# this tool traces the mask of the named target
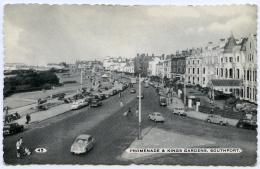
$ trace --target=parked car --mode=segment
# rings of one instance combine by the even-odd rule
[[[73,96],[73,98],[74,100],[83,99],[84,97],[85,96],[81,94],[77,94]]]
[[[75,141],[71,147],[71,153],[78,154],[86,153],[87,152],[91,149],[92,149],[95,143],[95,141],[93,137],[89,135],[83,134],[77,137]]]
[[[249,119],[240,119],[236,125],[237,128],[243,128],[256,130],[258,126],[257,125],[256,121]]]
[[[102,102],[98,100],[95,99],[91,101],[93,102],[90,103],[90,107],[98,107],[102,105]]]
[[[73,101],[69,98],[65,98],[63,99],[65,103],[72,103]]]
[[[186,112],[185,112],[183,107],[177,107],[173,109],[173,113],[176,114],[177,114],[181,116],[186,116],[187,115]]]
[[[44,104],[36,106],[36,109],[39,111],[43,111],[48,110],[48,105],[47,104]]]
[[[19,115],[17,115],[14,113],[10,114],[5,115],[5,121],[9,123],[10,122],[15,120],[20,119],[20,115],[17,113]]]
[[[141,93],[141,99],[145,98],[144,97],[143,93],[142,95]],[[137,99],[139,99],[139,93],[137,96]]]
[[[105,100],[107,98],[106,95],[107,94],[99,94],[99,98],[101,98],[98,100]]]
[[[211,115],[207,115],[209,116],[204,120],[207,121],[209,123],[216,123],[222,125],[228,125],[228,124],[227,120],[219,115],[209,114]]]
[[[165,97],[160,96],[159,102],[160,106],[167,106],[167,101]]]
[[[153,113],[148,116],[150,121],[151,120],[152,120],[156,122],[164,122],[164,119],[162,115],[160,114],[162,113],[156,112]]]
[[[136,93],[136,91],[133,87],[133,89],[131,89],[130,93]]]
[[[18,123],[13,123],[11,124],[6,124],[4,125],[3,134],[6,135],[12,134],[23,131],[24,127],[23,125],[19,125]]]
[[[78,101],[73,103],[71,107],[72,110],[80,109],[81,108],[89,105],[88,99],[86,98],[84,99],[78,100]]]

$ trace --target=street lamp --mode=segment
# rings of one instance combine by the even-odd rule
[[[141,131],[141,79],[142,67],[140,67],[139,76],[139,125],[138,136],[138,140],[142,140]],[[141,64],[143,64],[142,62]]]

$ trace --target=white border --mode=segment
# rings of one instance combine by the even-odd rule
[[[259,7],[260,1],[258,0],[216,0],[212,1],[204,0],[198,0],[195,2],[191,0],[94,0],[54,0],[2,0],[0,3],[1,6],[0,11],[0,21],[2,25],[0,28],[1,33],[0,36],[1,41],[0,42],[1,46],[0,48],[1,58],[0,63],[1,61],[0,71],[3,72],[3,61],[4,53],[3,44],[3,10],[4,4],[28,3],[51,4],[118,4],[127,5],[125,4],[132,5],[167,5],[171,4],[178,5],[214,5],[229,4],[227,5],[234,4],[257,4]],[[44,168],[49,167],[47,168],[55,169],[59,167],[66,167],[63,169],[74,168],[79,168],[83,167],[94,168],[103,168],[107,167],[111,168],[116,169],[123,167],[132,168],[136,167],[141,168],[153,168],[153,169],[158,167],[163,168],[168,168],[173,167],[178,169],[184,167],[180,166],[153,166],[149,165],[149,166],[142,165],[134,166],[136,165],[126,166],[114,166],[108,165],[110,166],[100,165],[96,166],[76,165],[66,165],[68,166],[60,165],[41,165],[19,166],[5,166],[3,163],[3,146],[1,143],[1,154],[2,164],[0,164],[1,168],[29,168]],[[1,87],[0,94],[3,96],[3,80],[2,79]],[[0,102],[1,108],[3,105],[3,97],[2,96]],[[259,161],[259,147],[256,154],[258,154],[257,161]],[[225,169],[231,167],[218,167],[218,169]],[[191,166],[187,168],[200,168],[202,167]],[[3,73],[0,73],[1,79],[3,78]],[[259,25],[257,33],[259,38]],[[258,59],[258,65],[260,65],[260,59]],[[260,73],[258,73],[258,79],[260,79]],[[254,168],[260,166],[257,163]],[[1,130],[1,141],[2,139],[2,128]],[[241,168],[250,168],[248,167],[238,167]],[[212,166],[207,168],[209,169],[213,168]],[[258,44],[258,52],[260,49]],[[259,125],[259,118],[258,120],[258,127]],[[257,137],[259,141],[259,134]],[[259,22],[259,16],[258,18],[258,24]],[[259,87],[258,90],[259,92]],[[260,111],[259,107],[258,108]]]

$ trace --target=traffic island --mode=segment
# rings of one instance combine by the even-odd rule
[[[128,148],[129,149],[139,151],[139,150],[143,151],[147,149],[152,150],[160,149],[162,148],[166,149],[177,148],[190,148],[194,147],[195,148],[208,145],[212,145],[216,143],[215,142],[203,139],[193,136],[188,136],[180,134],[170,132],[166,131],[156,128],[145,128],[142,132],[142,140],[140,140],[136,139]],[[128,160],[132,160],[157,154],[158,156],[158,153],[154,152],[155,153],[145,152],[138,153],[132,152],[126,152],[129,150],[125,150],[127,151],[124,151],[121,157],[124,159]],[[165,153],[160,153],[161,156]]]

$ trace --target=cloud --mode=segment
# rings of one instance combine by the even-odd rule
[[[200,17],[200,13],[194,8],[192,7],[168,6],[161,6],[157,7],[152,7],[147,9],[147,14],[154,17],[165,17],[172,18],[181,17],[198,18]]]
[[[208,14],[213,15],[219,17],[228,17],[238,15],[256,15],[257,11],[257,6],[255,5],[218,5],[214,6],[208,6],[198,7],[198,8],[203,10],[201,11],[205,11]]]
[[[249,31],[251,33],[257,32],[256,31],[257,27],[257,21],[251,17],[244,15],[242,16],[240,16],[234,19],[232,19],[224,23],[215,22],[209,25],[206,29],[208,31],[212,33],[224,34],[222,33],[225,32],[229,32],[232,30],[236,35],[236,32],[238,36],[247,36]]]
[[[199,27],[197,31],[199,33],[203,33],[204,31],[204,27]]]
[[[189,29],[185,29],[185,35],[193,34],[194,33],[194,29],[192,28],[187,28]]]

